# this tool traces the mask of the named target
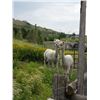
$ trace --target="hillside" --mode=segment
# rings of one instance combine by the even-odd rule
[[[23,40],[24,39],[30,42],[39,43],[37,44],[42,44],[44,40],[45,41],[52,41],[56,38],[60,38],[59,39],[67,37],[66,36],[66,34],[64,33],[55,31],[51,29],[46,29],[48,28],[41,27],[35,24],[36,25],[33,25],[26,21],[17,20],[13,19],[13,37],[17,39]]]

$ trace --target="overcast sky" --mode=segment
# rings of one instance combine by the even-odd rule
[[[56,30],[57,31],[69,33],[75,32],[77,35],[79,32],[79,28],[80,12],[80,0],[62,0],[62,3],[61,0],[55,0],[55,2],[46,2],[51,0],[42,0],[43,1],[47,1],[45,2],[38,2],[41,1],[41,0],[33,0],[25,2],[25,0],[23,2],[22,0],[18,1],[19,0],[15,1],[15,0],[13,2],[13,18],[21,20],[25,20],[29,22],[34,25],[34,24],[38,24],[36,25],[40,26]],[[32,2],[33,1],[35,2]]]

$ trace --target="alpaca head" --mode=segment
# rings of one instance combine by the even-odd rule
[[[58,40],[60,39],[55,39],[54,42],[55,46],[59,49],[62,49],[64,46],[64,41]]]

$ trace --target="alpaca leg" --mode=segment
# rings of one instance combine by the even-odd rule
[[[67,74],[70,74],[71,67],[70,69],[71,66],[69,65],[67,69]]]
[[[45,59],[44,61],[44,66],[46,66]]]
[[[49,68],[52,64],[50,59],[48,62],[48,66]]]
[[[70,67],[68,66],[66,67],[65,68],[64,74],[67,78],[68,83],[70,80],[69,79],[69,75]]]
[[[50,62],[49,60],[47,64],[48,66],[49,68],[50,66]]]
[[[44,66],[46,66],[45,61],[44,59]]]
[[[69,74],[65,72],[64,73],[65,77],[66,76],[68,84],[70,82],[69,78]]]
[[[54,67],[54,61],[51,61],[51,67]]]
[[[51,67],[54,67],[54,61],[51,61]]]
[[[45,67],[48,63],[48,61],[46,57],[44,57],[44,65]]]

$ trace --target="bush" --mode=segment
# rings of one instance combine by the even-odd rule
[[[13,55],[14,63],[16,63],[16,60],[25,61],[36,61],[43,62],[44,56],[45,55],[43,55],[45,50],[47,49],[43,47],[44,46],[29,43],[24,41],[14,40],[13,47]],[[66,49],[65,54],[68,54],[73,55],[74,53],[74,51],[72,50],[67,50]],[[78,54],[78,51],[76,51],[75,54]]]
[[[14,100],[47,100],[47,98],[52,96],[52,79],[54,75],[57,71],[56,68],[52,68],[44,67],[43,64],[36,62],[27,62],[17,61],[16,64],[16,66],[13,71],[13,81],[14,79],[13,84],[14,84],[13,86]],[[72,81],[76,79],[77,74],[77,70],[73,70],[71,74],[70,72],[70,81]],[[58,70],[61,71],[61,68]]]
[[[43,54],[46,49],[39,45],[33,44],[35,45],[26,42],[20,41],[16,40],[18,41],[14,41],[13,46],[13,68],[13,86],[14,100],[47,100],[47,98],[52,96],[52,79],[54,75],[57,71],[57,69],[55,68],[49,68],[42,65],[44,64],[37,62],[32,62],[34,61],[38,61],[43,62]],[[74,80],[76,77],[76,71],[73,71],[73,74],[70,74],[70,80]],[[73,51],[67,51],[64,53],[73,53]],[[60,67],[59,72],[63,73]],[[28,61],[30,62],[25,62]]]
[[[18,43],[14,43],[13,46],[13,58],[16,59],[20,60],[21,61],[38,61],[43,62],[44,56],[43,58],[43,54],[46,49],[45,48],[41,48],[28,45],[19,45]]]
[[[46,85],[42,83],[42,80],[40,76],[38,75],[33,75],[35,76],[28,75],[30,74],[25,75],[21,72],[20,74],[19,72],[20,76],[19,74],[17,78],[19,78],[15,80],[18,82],[14,82],[14,100],[33,100],[33,94],[34,96],[34,97],[39,96],[41,94],[43,93],[41,92],[45,90],[45,86],[43,85]],[[21,79],[20,80],[20,81],[17,80]]]
[[[17,67],[14,68],[14,73],[13,71],[14,77],[13,85],[14,89],[13,87],[14,91],[13,89],[14,96],[14,100],[48,100],[46,99],[52,95],[52,89],[50,85],[48,84],[50,83],[45,83],[44,80],[44,76],[48,73],[44,72],[46,73],[42,73],[45,71],[45,68],[43,68],[43,71],[40,67],[41,64],[35,63],[37,62],[24,63],[20,61],[17,62]],[[46,78],[45,80],[47,80]],[[51,80],[51,77],[50,78]]]
[[[43,62],[44,56],[45,55],[43,55],[45,50],[47,49],[42,47],[37,46],[33,45],[35,46],[30,45],[26,43],[27,44],[23,43],[25,44],[13,43],[13,57],[14,61],[18,60],[23,61],[36,61]],[[65,54],[69,54],[73,55],[73,51],[69,50],[67,50],[66,49]],[[78,54],[77,50],[76,53],[77,54]]]

